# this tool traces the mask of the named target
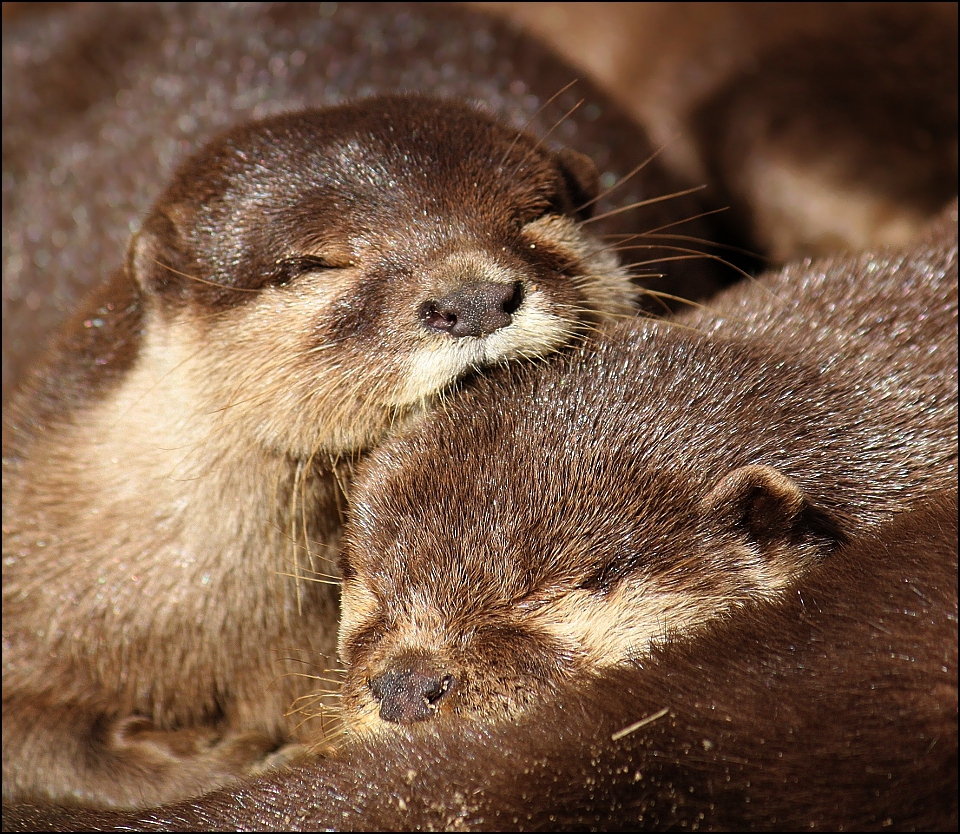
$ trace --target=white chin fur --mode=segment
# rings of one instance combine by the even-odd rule
[[[409,361],[405,385],[398,391],[396,401],[390,405],[401,407],[418,403],[433,396],[472,369],[494,365],[508,359],[540,356],[556,350],[569,340],[571,334],[571,324],[546,310],[542,293],[531,292],[513,316],[513,323],[486,336],[478,337],[467,336],[458,338],[443,334],[430,338],[429,342],[414,352]]]
[[[457,338],[439,334],[429,336],[420,348],[414,351],[407,364],[406,381],[389,406],[404,407],[427,401],[470,370],[494,365],[515,358],[533,358],[555,352],[573,337],[574,322],[551,313],[543,293],[527,286],[523,303],[513,316],[512,324],[486,336]],[[578,281],[585,290],[587,306],[602,317],[610,317],[610,321],[635,310],[637,291],[615,255],[590,236],[585,234],[568,218],[554,218],[548,223],[540,221],[527,227],[532,233],[539,224],[549,228],[539,230],[545,238],[555,243],[559,240],[581,264],[582,274]]]

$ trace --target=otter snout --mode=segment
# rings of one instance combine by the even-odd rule
[[[415,659],[400,663],[369,681],[369,688],[380,705],[379,713],[381,720],[402,724],[413,723],[433,718],[441,702],[448,698],[457,687],[458,681],[454,676],[437,669],[424,659]]]
[[[520,281],[510,283],[478,281],[466,284],[443,297],[425,302],[421,307],[419,313],[421,321],[428,329],[449,334],[454,337],[475,336],[485,336],[511,324],[513,315],[523,302],[523,287]]]

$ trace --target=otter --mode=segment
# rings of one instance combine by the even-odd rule
[[[4,808],[9,829],[370,829],[781,828],[955,828],[957,809],[957,340],[957,206],[915,246],[799,264],[732,291],[707,310],[678,321],[626,323],[581,353],[524,370],[504,369],[509,385],[487,376],[460,398],[368,457],[352,496],[345,563],[343,654],[353,667],[345,691],[360,733],[332,756],[139,815],[28,805]]]
[[[357,455],[446,395],[457,378],[509,358],[533,358],[584,336],[633,303],[634,292],[600,237],[663,230],[702,210],[695,197],[655,202],[636,216],[628,207],[675,191],[655,162],[626,178],[652,150],[642,132],[586,82],[545,50],[508,27],[457,8],[311,4],[192,7],[75,7],[5,29],[5,384],[20,388],[5,419],[4,795],[139,807],[198,792],[296,755],[297,744],[328,735],[328,715],[307,677],[333,664],[338,592],[335,559],[346,485]],[[67,325],[49,360],[25,375],[25,362],[80,289],[112,274]],[[369,96],[426,88],[442,100]],[[252,118],[269,120],[236,128],[181,162],[223,128]],[[714,286],[700,269],[686,272],[703,287]],[[121,264],[121,243],[138,229]]]
[[[643,235],[630,260],[657,261],[638,271],[649,288],[689,298],[707,296],[736,275],[716,260],[690,259],[702,247],[690,238],[737,244],[721,234],[714,215],[678,223],[722,206],[704,201],[701,193],[660,199],[691,187],[663,169],[658,155],[631,178],[628,174],[656,151],[641,128],[599,88],[542,44],[507,23],[452,4],[253,3],[204,5],[149,3],[118,7],[109,3],[70,4],[3,22],[3,394],[5,402],[37,354],[39,344],[76,309],[78,299],[121,266],[127,243],[183,160],[230,126],[308,107],[326,107],[383,92],[419,91],[475,103],[511,127],[528,130],[551,148],[572,147],[595,162],[604,191],[589,228],[599,237]]]
[[[163,99],[175,100],[178,94],[178,90],[185,86],[188,87],[193,80],[189,73],[179,78],[178,83],[164,85],[164,84],[157,85],[162,89],[164,94]],[[202,64],[205,57],[210,54],[209,44],[204,44],[202,41],[197,44],[196,54],[195,58]],[[83,110],[84,117],[91,116],[91,120],[95,121],[94,116],[99,116],[102,111],[95,107],[92,107],[86,110]],[[177,139],[181,147],[189,142],[184,142],[183,133],[190,134],[192,131],[182,127],[182,133],[176,133]],[[122,87],[118,89],[117,88],[115,94],[112,90],[110,96],[114,94],[127,101],[129,100],[129,96],[121,94],[130,92]],[[43,254],[45,251],[48,256],[50,254],[49,241],[43,241],[40,245],[38,254]],[[25,258],[22,262],[31,265],[44,260],[43,258]],[[257,56],[250,56],[253,60],[254,67],[256,66],[258,60],[265,60],[259,52]],[[181,124],[187,125],[190,120],[185,118],[183,122],[177,122],[177,130],[181,131]],[[72,95],[77,91],[67,86],[66,88],[69,95]],[[175,53],[178,44],[172,42],[169,44]],[[121,37],[117,42],[123,42],[125,48],[127,44]],[[383,47],[383,43],[377,40],[377,45],[381,48]],[[196,76],[200,79],[205,77],[201,72]],[[282,69],[284,69],[282,60],[277,65]],[[136,44],[137,47],[142,46],[142,43],[137,43],[134,41],[130,41]],[[271,15],[277,16],[277,11],[271,11]],[[282,73],[278,73],[278,77],[285,75],[286,70]],[[457,79],[457,83],[460,83],[459,80],[460,76],[454,74]],[[284,11],[283,14],[286,15],[292,14],[288,11]],[[54,239],[54,245],[57,246],[56,241],[57,239],[55,235]],[[45,277],[40,269],[41,279]],[[355,14],[355,12],[351,11],[349,12],[344,14]],[[64,62],[64,66],[69,66],[69,62]],[[209,106],[210,102],[208,97],[206,104]],[[48,173],[48,171],[43,171],[45,177]],[[296,74],[295,71],[291,70],[291,74]],[[150,27],[144,27],[145,32]],[[5,187],[8,181],[5,177]],[[143,196],[138,194],[138,200]],[[146,77],[149,77],[149,73],[145,73]],[[269,88],[269,83],[264,86]],[[37,170],[42,170],[39,165]],[[109,64],[109,61],[105,61],[106,64]],[[107,111],[111,110],[108,106]],[[149,120],[144,120],[145,122],[149,122]],[[256,14],[260,14],[259,10]],[[155,12],[151,12],[151,14],[155,14]],[[163,27],[159,28],[163,31]],[[373,31],[373,27],[371,27],[371,31]],[[414,40],[416,40],[416,36],[414,36]],[[85,45],[89,47],[89,43]],[[45,280],[49,280],[48,276]],[[366,15],[366,12],[361,13]],[[190,49],[193,48],[191,44]],[[407,14],[405,12],[401,14]],[[291,69],[288,67],[285,69]],[[79,97],[83,99],[83,96]],[[47,186],[49,190],[49,184]],[[42,188],[39,190],[42,192]],[[36,249],[39,247],[33,247]],[[48,247],[45,249],[42,247]],[[93,319],[89,320],[93,322]],[[127,21],[129,24],[129,19]],[[75,250],[74,254],[76,254]],[[338,13],[339,15],[339,8]]]
[[[339,655],[348,667],[341,698],[346,718],[357,732],[379,732],[446,713],[465,718],[510,719],[564,680],[585,680],[610,667],[643,663],[657,644],[693,638],[710,619],[728,618],[759,599],[781,599],[799,578],[845,541],[867,532],[926,495],[957,484],[957,269],[955,204],[935,240],[916,251],[891,250],[798,265],[730,289],[707,306],[667,321],[640,319],[624,322],[594,344],[542,367],[494,375],[417,432],[374,453],[355,486],[341,563],[343,584]]]
[[[132,816],[74,812],[45,805],[5,809],[10,827],[103,828],[528,828],[955,827],[957,651],[957,207],[917,246],[799,264],[728,292],[708,309],[668,322],[625,322],[577,354],[485,376],[455,401],[368,456],[354,487],[342,563],[344,580],[340,652],[349,667],[342,700],[356,738],[331,756],[191,801]]]
[[[303,717],[288,711],[308,689],[301,664],[331,662],[338,602],[333,564],[349,459],[423,411],[463,375],[509,359],[544,355],[631,308],[634,288],[612,254],[579,226],[578,208],[597,195],[595,170],[575,151],[552,152],[466,105],[418,96],[386,96],[328,109],[302,111],[233,129],[186,162],[131,242],[127,264],[90,300],[5,416],[4,461],[4,795],[42,795],[126,805],[164,801],[295,738]]]
[[[737,618],[711,623],[697,639],[658,646],[643,667],[610,668],[594,679],[565,682],[538,700],[528,713],[511,723],[456,721],[419,722],[341,750],[340,756],[264,777],[187,802],[135,814],[37,806],[4,807],[4,830],[627,830],[838,830],[842,829],[955,830],[957,826],[957,494],[955,489],[934,495],[842,549],[813,570],[783,600],[762,603]]]
[[[812,255],[906,243],[957,194],[957,5],[953,3],[808,3],[801,7],[775,3],[613,4],[563,3],[546,8],[540,3],[483,4],[515,20],[557,46],[561,52],[604,84],[664,148],[663,159],[673,172],[692,183],[710,182],[716,201],[733,209],[725,216],[754,247],[779,264]]]

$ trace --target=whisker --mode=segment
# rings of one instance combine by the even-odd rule
[[[511,152],[521,137],[533,121],[554,101],[578,82],[580,78],[576,78],[563,87],[541,105],[526,122],[507,149],[499,163],[498,168],[502,168]]]
[[[652,153],[638,165],[615,183],[591,199],[576,208],[575,211],[579,212],[599,201],[623,185],[638,173],[659,155],[668,146],[665,143]]]
[[[150,259],[162,268],[182,277],[195,282],[230,291],[258,293],[260,289],[234,287],[222,284],[195,276],[184,273],[154,258]]]
[[[556,122],[535,144],[524,156],[513,171],[513,177],[517,175],[528,158],[535,153],[553,132],[561,124],[568,118],[584,103],[585,99],[581,99]]]
[[[748,280],[755,281],[755,277],[744,270],[717,255],[699,250],[667,244],[637,244],[624,249],[660,249],[688,253],[686,256],[678,256],[655,258],[623,265],[628,269],[649,263],[663,263],[673,261],[701,258],[718,262],[732,269]]]
[[[331,577],[320,578],[316,577],[303,575],[297,572],[291,573],[287,573],[280,571],[275,571],[275,575],[280,576],[284,576],[290,578],[294,578],[297,582],[304,581],[312,582],[334,586],[342,586],[342,580]]]
[[[638,201],[632,204],[605,212],[582,221],[581,225],[587,225],[627,211],[667,200],[676,198],[700,191],[707,187],[706,185],[701,185],[695,187],[654,198]]]

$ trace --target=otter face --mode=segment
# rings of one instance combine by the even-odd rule
[[[629,362],[616,351],[578,364],[579,355],[543,368],[513,371],[509,384],[490,379],[403,439],[376,451],[355,485],[341,562],[343,581],[339,655],[348,668],[342,698],[347,720],[361,733],[443,715],[509,717],[568,678],[581,679],[615,665],[641,662],[659,642],[688,634],[752,600],[775,597],[836,542],[829,521],[811,506],[802,488],[733,430],[736,408],[768,407],[772,396],[738,405],[707,390],[704,406],[692,406],[690,390],[669,366],[701,361],[692,339],[676,341],[667,353],[637,336]],[[722,380],[716,351],[703,372]],[[731,438],[726,449],[708,436]],[[730,370],[747,365],[730,355]]]
[[[329,109],[288,114],[229,132],[188,162],[159,202],[132,247],[129,263],[155,319],[180,330],[202,361],[192,363],[204,377],[195,381],[214,409],[229,408],[265,445],[306,455],[321,448],[343,451],[374,443],[390,425],[424,406],[468,372],[512,359],[537,357],[555,350],[632,308],[635,291],[614,256],[580,229],[578,209],[597,194],[597,176],[589,161],[572,151],[555,153],[465,105],[415,96],[388,96]]]

